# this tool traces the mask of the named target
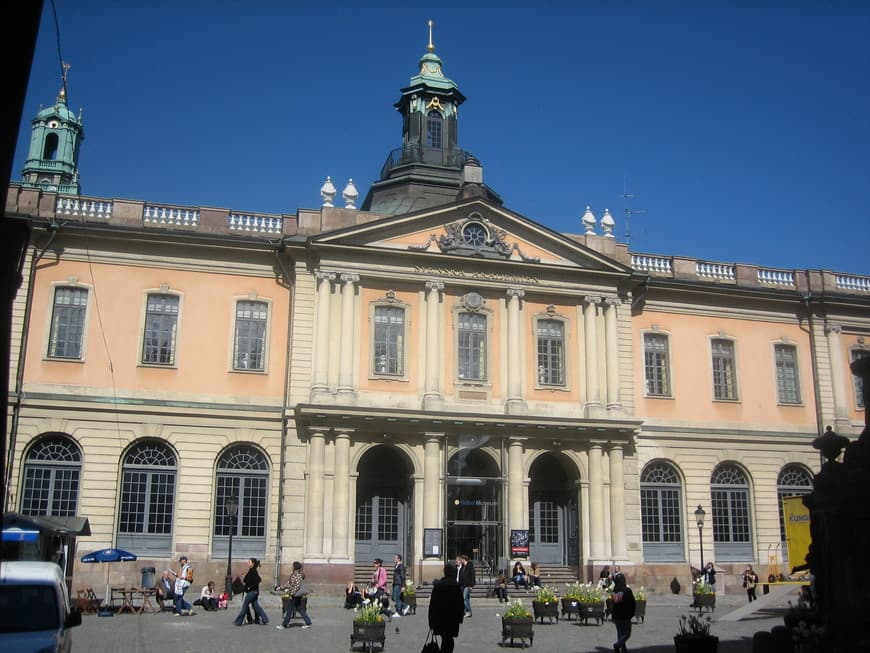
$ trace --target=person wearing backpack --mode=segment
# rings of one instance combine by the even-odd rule
[[[627,585],[625,577],[621,572],[613,577],[614,586],[611,598],[612,602],[612,618],[616,628],[617,640],[614,644],[614,653],[629,653],[626,644],[631,635],[631,620],[635,616],[636,602],[632,590]]]
[[[174,591],[175,597],[175,604],[174,615],[177,616],[185,615],[189,616],[193,614],[192,605],[184,599],[184,593],[191,585],[193,581],[193,575],[192,568],[186,556],[182,555],[178,560],[181,565],[179,572],[172,572],[175,577]]]

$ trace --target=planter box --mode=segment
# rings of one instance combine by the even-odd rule
[[[502,618],[502,647],[509,638],[513,647],[515,639],[519,639],[524,649],[527,639],[530,647],[533,643],[533,617],[511,617],[509,618]]]
[[[374,646],[377,645],[383,650],[385,647],[385,622],[375,623],[364,623],[353,621],[353,631],[350,637],[350,647],[353,651],[354,644],[362,643],[364,649],[370,652],[374,650]]]
[[[696,608],[699,612],[703,610],[711,611],[715,611],[715,602],[716,598],[715,594],[693,594],[693,603],[690,607]]]
[[[579,612],[578,617],[583,620],[586,625],[590,619],[595,620],[597,624],[603,624],[605,617],[605,602],[590,603],[578,603]]]
[[[674,637],[675,653],[717,653],[719,638],[714,636],[700,637],[678,636]]]
[[[402,599],[405,604],[409,606],[410,613],[416,614],[417,604],[417,599],[416,594],[406,595],[403,592]]]
[[[643,600],[637,600],[636,603],[635,620],[636,618],[638,623],[643,623],[645,617],[647,601]]]
[[[572,615],[579,617],[580,612],[579,603],[576,599],[562,598],[561,601],[561,608],[562,618],[570,619]]]
[[[542,624],[544,618],[549,618],[552,624],[554,618],[557,623],[560,615],[558,613],[559,605],[557,601],[546,602],[536,601],[532,601],[534,616],[535,620],[540,620]]]

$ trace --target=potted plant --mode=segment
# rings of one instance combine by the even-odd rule
[[[362,643],[365,648],[371,651],[376,643],[383,649],[385,645],[385,624],[381,610],[381,605],[379,601],[372,601],[366,598],[361,606],[354,609],[353,631],[350,637],[352,650],[354,644]]]
[[[524,604],[521,599],[516,599],[508,602],[506,609],[502,618],[502,647],[507,639],[511,639],[511,647],[514,643],[514,639],[519,639],[525,648],[525,641],[528,640],[530,647],[533,643],[533,618],[532,614]]]
[[[678,632],[674,637],[675,653],[716,653],[718,648],[718,638],[710,634],[711,617],[708,615],[703,617],[699,615],[680,616]]]
[[[578,582],[566,584],[566,588],[561,599],[561,607],[562,617],[570,619],[573,614],[579,617],[579,605],[582,595],[582,584]]]
[[[412,579],[409,578],[405,580],[405,585],[402,592],[402,600],[408,607],[410,613],[416,614],[417,601],[415,587]]]
[[[605,611],[606,591],[599,586],[592,583],[579,584],[578,592],[579,596],[578,601],[578,617],[588,624],[588,619],[593,619],[599,624],[603,623],[605,616]]]
[[[551,623],[554,619],[558,622],[558,614],[559,602],[554,588],[542,586],[537,589],[533,605],[534,619],[540,619],[542,624],[544,617],[549,618]]]
[[[646,594],[645,587],[641,586],[637,591],[633,590],[636,603],[635,617],[638,621],[639,624],[644,622],[647,602],[646,601]]]
[[[703,577],[693,581],[693,602],[690,607],[696,608],[699,612],[703,609],[710,611],[715,610],[715,594],[714,587],[703,580]]]

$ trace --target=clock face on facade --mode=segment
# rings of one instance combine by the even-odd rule
[[[474,222],[470,222],[463,227],[462,232],[465,242],[472,247],[479,248],[485,244],[487,239],[487,231],[481,224]]]

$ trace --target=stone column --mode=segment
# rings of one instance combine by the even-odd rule
[[[611,554],[614,560],[626,560],[627,554],[625,539],[625,501],[624,460],[622,444],[613,444],[609,452],[610,468],[610,490]]]
[[[339,277],[343,285],[341,292],[341,330],[339,364],[338,394],[348,395],[353,393],[353,361],[354,335],[357,330],[354,315],[354,303],[355,291],[354,284],[359,283],[359,274],[343,274]]]
[[[336,275],[332,273],[319,271],[315,275],[318,283],[317,294],[317,300],[316,321],[314,325],[315,333],[315,343],[311,395],[312,399],[317,394],[328,393],[328,358],[330,305],[331,295],[331,285]]]
[[[511,438],[508,447],[508,521],[509,529],[524,529],[528,528],[525,518],[525,513],[523,504],[524,488],[524,483],[522,459],[523,445],[521,439]]]
[[[511,414],[527,414],[527,407],[522,395],[521,361],[522,353],[521,333],[520,300],[524,295],[524,291],[520,289],[508,288],[507,293],[507,392],[506,413]]]
[[[599,385],[598,364],[597,321],[597,306],[600,301],[600,297],[585,297],[584,321],[586,366],[585,372],[586,380],[586,407],[593,410],[601,406]]]
[[[325,450],[325,433],[319,430],[311,432],[309,443],[308,478],[306,498],[306,555],[319,555],[323,553],[324,484]]]
[[[605,529],[604,518],[603,459],[602,445],[598,443],[591,443],[589,450],[589,488],[590,536],[590,556],[593,562],[603,560],[605,555],[604,538]]]
[[[442,512],[440,508],[441,468],[441,448],[444,437],[444,433],[426,433],[424,443],[424,475],[422,528],[442,528]]]
[[[828,345],[834,407],[834,415],[833,419],[836,432],[848,428],[850,423],[849,396],[846,385],[847,375],[844,369],[844,356],[841,339],[841,327],[837,325],[832,325],[826,328],[826,333]]]
[[[608,298],[605,303],[606,376],[607,380],[607,409],[621,409],[620,392],[620,381],[618,365],[619,355],[619,347],[617,326],[618,308],[620,302],[619,298]]]
[[[350,515],[348,510],[349,502],[349,479],[350,473],[349,462],[350,434],[345,431],[338,431],[335,437],[335,470],[333,490],[334,520],[334,535],[333,552],[338,557],[348,557]]]
[[[441,335],[439,325],[439,312],[440,294],[444,287],[443,282],[433,281],[427,281],[425,285],[427,290],[426,297],[426,359],[425,386],[423,400],[423,409],[428,410],[437,410],[443,407],[440,383],[440,372],[441,360],[440,347]]]

